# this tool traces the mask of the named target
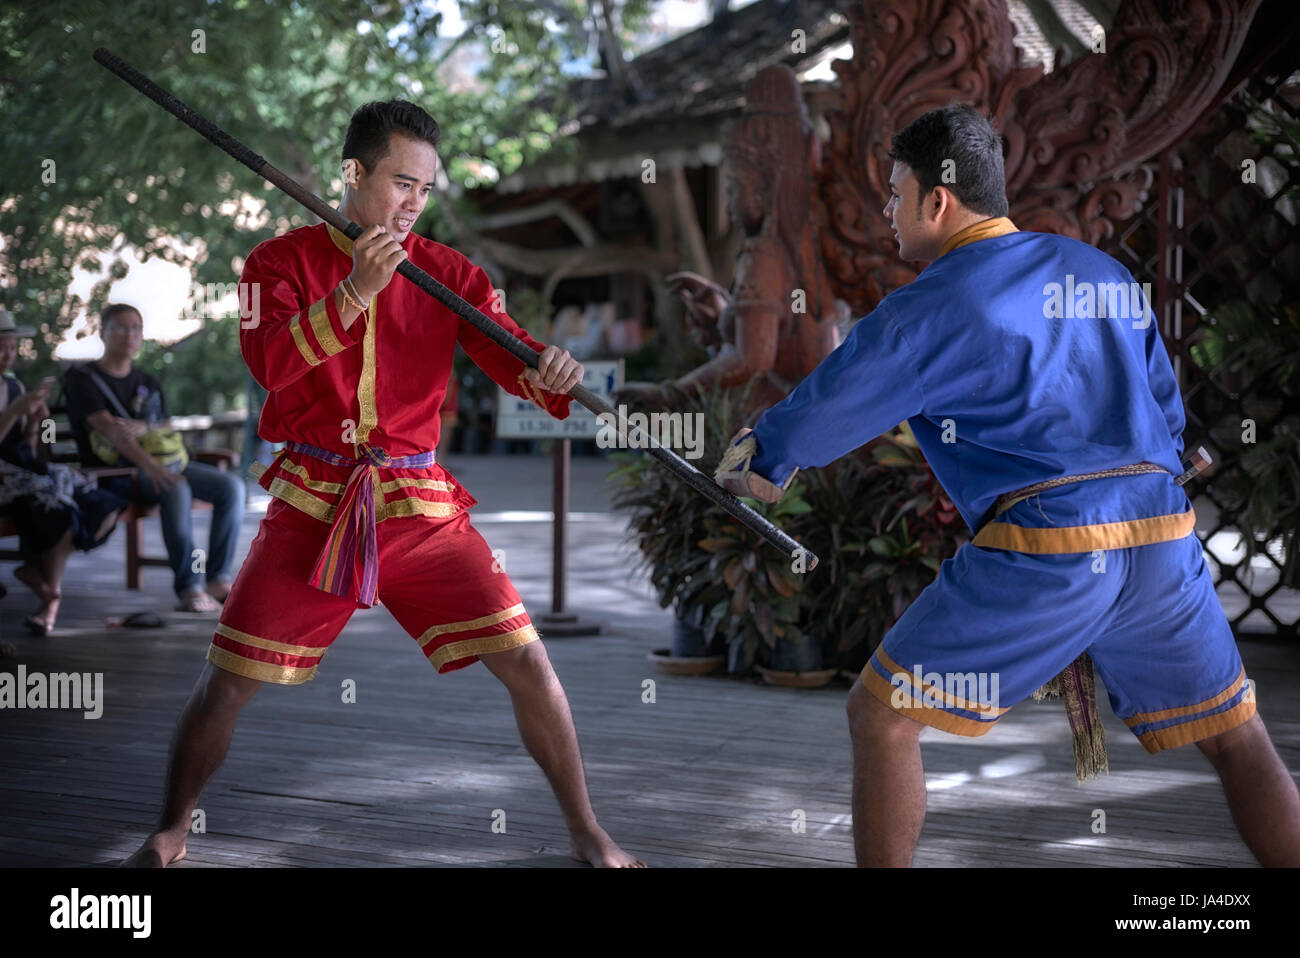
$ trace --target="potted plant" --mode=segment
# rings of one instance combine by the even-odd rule
[[[723,666],[726,635],[719,632],[719,618],[709,614],[729,597],[726,585],[709,571],[711,556],[698,545],[709,534],[706,520],[712,512],[727,515],[644,454],[616,453],[611,457],[621,464],[608,478],[616,487],[613,504],[629,516],[628,532],[641,553],[640,569],[648,574],[661,607],[673,606],[675,617],[672,649],[655,651],[652,656],[664,670],[677,673],[715,671]],[[702,392],[681,397],[676,411],[704,416],[702,463],[716,462],[731,433],[724,432],[738,417],[748,394],[746,390]]]
[[[836,670],[823,671],[821,638],[805,630],[812,594],[807,574],[796,572],[790,558],[770,548],[737,521],[719,509],[706,516],[707,536],[699,541],[699,547],[711,556],[708,573],[727,588],[727,597],[709,609],[705,621],[714,630],[728,636],[728,671],[741,674],[757,667],[765,680],[773,684],[825,684]],[[792,528],[795,518],[812,513],[812,507],[802,499],[802,484],[795,482],[780,501],[770,505],[751,500],[744,500],[780,528]]]
[[[955,507],[933,475],[906,423],[824,468],[801,473],[802,497],[810,509],[792,522],[789,532],[821,557],[821,562],[809,581],[809,603],[801,628],[821,638],[824,664],[843,669],[850,678],[856,676],[887,631],[922,590],[931,583],[943,560],[954,554],[964,540],[965,527]]]
[[[695,631],[696,644],[715,654],[726,648],[728,671],[740,675],[757,669],[766,681],[802,685],[828,682],[839,668],[860,669],[885,633],[963,541],[964,525],[925,461],[907,425],[824,468],[802,472],[779,503],[746,502],[822,558],[815,571],[795,573],[790,559],[770,548],[729,515],[642,457],[631,459],[610,478],[619,484],[614,505],[630,512],[630,527],[662,606],[674,605],[682,631]],[[742,391],[714,391],[683,398],[678,411],[704,414],[707,429],[703,465],[714,465],[741,421],[747,397]]]

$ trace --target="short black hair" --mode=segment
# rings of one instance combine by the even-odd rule
[[[416,104],[400,99],[367,103],[356,110],[350,120],[342,151],[342,159],[356,158],[368,173],[374,170],[376,165],[389,152],[389,136],[394,130],[424,141],[437,148],[441,135],[439,125],[431,115]]]
[[[925,198],[937,185],[950,190],[966,208],[990,216],[1004,216],[1008,214],[1002,140],[987,118],[971,106],[954,103],[923,114],[892,138],[890,156],[910,169],[919,181],[919,197]],[[943,176],[945,160],[952,160],[951,175],[946,182]]]
[[[100,321],[100,330],[101,334],[105,331],[109,322],[117,315],[124,312],[130,311],[142,316],[139,310],[133,305],[122,303],[112,303],[105,306],[101,311],[99,315]]]

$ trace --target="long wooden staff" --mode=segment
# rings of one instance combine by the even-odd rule
[[[101,65],[235,159],[355,241],[364,230],[260,156],[162,88],[107,49],[100,46],[92,56]],[[626,417],[618,416],[611,404],[579,384],[569,392],[580,404],[612,424],[629,443],[646,449],[662,466],[810,571],[818,563],[816,556],[762,516],[658,442],[642,428],[626,423]],[[538,368],[537,353],[419,267],[405,259],[396,269],[400,274],[531,368]]]

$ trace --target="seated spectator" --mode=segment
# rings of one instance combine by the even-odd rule
[[[110,492],[96,488],[73,470],[41,461],[35,452],[41,423],[50,416],[45,401],[54,381],[48,378],[36,389],[27,393],[11,371],[19,338],[35,334],[30,328],[17,328],[9,314],[0,308],[0,368],[5,390],[0,403],[0,514],[10,519],[18,530],[23,562],[14,575],[35,593],[42,606],[23,622],[30,632],[43,637],[52,633],[58,613],[63,573],[73,548],[86,551],[105,542],[128,503]]]
[[[141,470],[136,483],[126,477],[105,477],[100,485],[142,505],[160,504],[163,534],[181,612],[215,612],[218,602],[224,602],[232,584],[234,551],[244,507],[244,486],[239,477],[201,462],[190,461],[180,448],[166,450],[169,425],[163,391],[157,380],[131,365],[142,344],[142,316],[130,305],[110,304],[101,313],[101,335],[106,349],[102,359],[68,370],[63,381],[69,417],[82,462],[87,466],[135,465]],[[213,512],[206,563],[195,562],[191,510],[194,498],[212,503]],[[206,591],[199,582],[205,565]]]

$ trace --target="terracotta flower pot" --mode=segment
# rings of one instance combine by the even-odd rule
[[[766,684],[797,688],[813,688],[825,686],[833,680],[839,671],[835,668],[804,672],[792,672],[773,670],[758,666],[757,670]]]
[[[661,673],[672,675],[701,675],[713,673],[721,669],[727,659],[725,655],[680,657],[672,655],[670,649],[657,649],[647,655],[647,659],[653,662]]]

